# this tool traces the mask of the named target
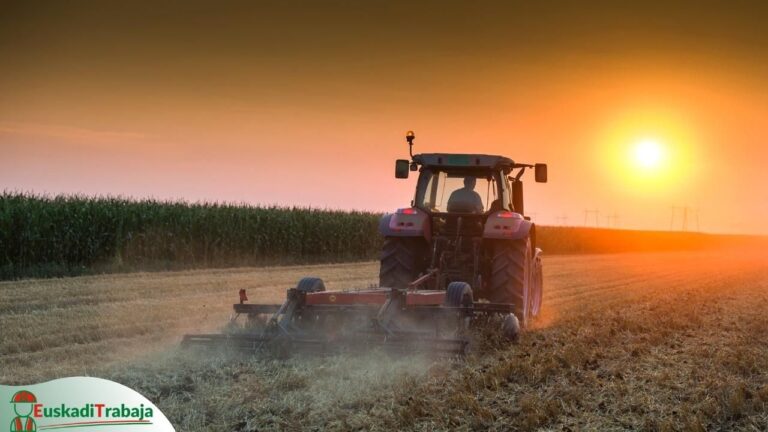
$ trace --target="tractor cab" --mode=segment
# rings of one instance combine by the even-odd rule
[[[521,178],[527,168],[534,168],[536,182],[547,182],[547,164],[534,165],[517,163],[509,158],[497,155],[431,153],[412,155],[414,134],[410,131],[407,137],[411,150],[411,161],[403,159],[396,161],[396,178],[409,178],[409,171],[420,171],[413,206],[431,214],[440,213],[488,214],[495,211],[511,211],[524,215],[523,187]]]

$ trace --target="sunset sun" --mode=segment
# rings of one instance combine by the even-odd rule
[[[665,156],[665,149],[661,143],[658,140],[650,138],[645,138],[637,141],[632,148],[632,159],[636,165],[644,169],[654,169],[659,167],[663,163]]]

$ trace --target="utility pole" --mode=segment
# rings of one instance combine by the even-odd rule
[[[606,227],[611,227],[615,228],[618,227],[618,222],[620,218],[620,217],[615,211],[611,214],[605,216],[606,223]]]
[[[584,212],[585,217],[584,218],[584,226],[588,226],[587,225],[588,220],[591,215],[594,215],[595,219],[595,227],[599,227],[599,210],[595,209],[596,210],[591,210],[585,209]]]
[[[700,227],[699,226],[698,209],[693,209],[689,206],[671,206],[670,208],[672,212],[670,223],[670,230],[674,229],[675,217],[678,210],[681,212],[681,229],[684,233],[689,230],[689,224],[691,221],[695,221],[696,227],[696,231],[699,231]]]
[[[670,226],[669,230],[672,231],[674,226],[675,214],[678,207],[674,206],[671,206],[670,209],[671,209],[671,213]]]
[[[698,207],[695,211],[696,230],[696,232],[700,232],[699,217],[699,210]]]

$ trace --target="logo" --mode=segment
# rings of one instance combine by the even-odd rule
[[[11,400],[16,417],[13,418],[10,427],[10,432],[20,432],[25,431],[32,432],[36,432],[37,428],[35,420],[31,416],[33,410],[33,406],[37,401],[37,400],[34,394],[25,390],[21,390],[14,394]]]
[[[114,382],[97,378],[83,377],[72,377],[20,388],[0,386],[0,397],[11,402],[4,409],[0,402],[0,422],[10,421],[10,432],[33,432],[55,430],[75,431],[80,430],[113,432],[132,431],[174,431],[168,419],[148,400],[133,390]]]

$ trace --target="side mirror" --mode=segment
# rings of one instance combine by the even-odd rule
[[[395,173],[395,178],[406,179],[409,177],[410,166],[410,162],[408,160],[404,160],[400,159],[401,160],[396,160]]]
[[[547,181],[547,165],[538,163],[534,165],[535,173],[535,181],[541,183],[546,183]]]

